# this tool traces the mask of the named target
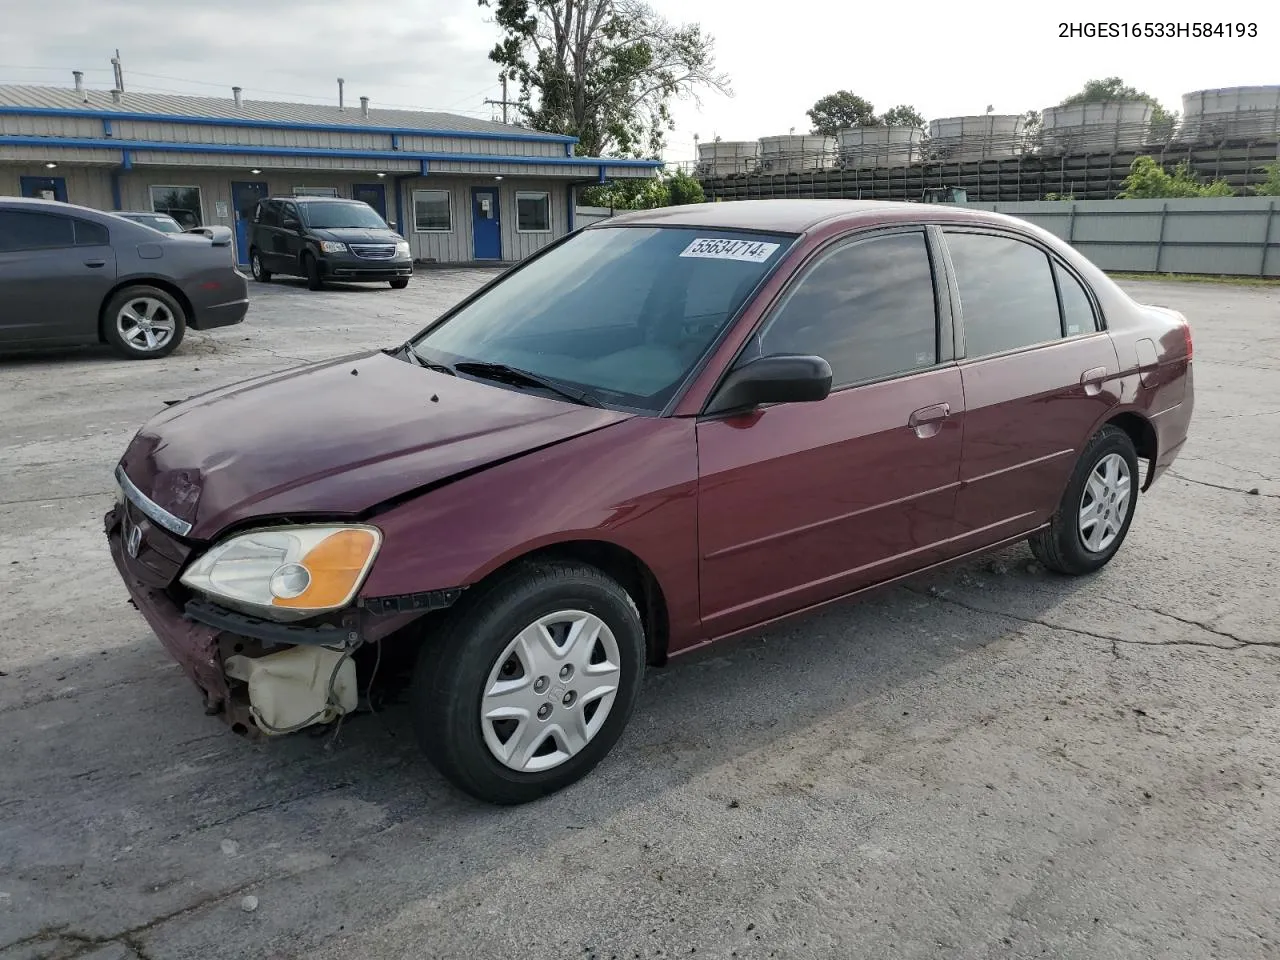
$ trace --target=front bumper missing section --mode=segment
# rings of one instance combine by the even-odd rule
[[[255,618],[195,597],[180,606],[167,591],[145,583],[131,571],[123,549],[118,508],[113,508],[103,520],[111,555],[128,592],[131,604],[141,613],[166,650],[202,693],[206,715],[216,715],[235,731],[252,738],[330,722],[357,708],[356,672],[352,654],[365,643],[379,642],[428,612],[450,606],[462,591],[439,591],[408,597],[385,598],[341,612],[336,623],[300,626]]]

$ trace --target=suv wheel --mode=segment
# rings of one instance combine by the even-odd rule
[[[1050,525],[1032,536],[1029,543],[1034,555],[1047,568],[1058,573],[1078,575],[1094,572],[1110,561],[1125,539],[1134,515],[1139,484],[1138,460],[1132,440],[1124,430],[1107,424],[1087,443]]]
[[[255,280],[265,283],[270,282],[272,278],[272,273],[263,266],[260,255],[257,250],[252,250],[250,258],[251,272]]]
[[[524,803],[560,789],[584,777],[615,745],[632,712],[645,663],[645,637],[637,608],[625,589],[598,569],[572,561],[524,565],[489,585],[473,588],[421,651],[412,687],[414,725],[422,750],[449,781],[478,799],[499,804]]]
[[[318,262],[313,254],[308,252],[303,254],[303,271],[306,278],[308,289],[315,291],[322,289],[323,283]]]
[[[409,285],[409,278],[397,278],[389,281],[390,287],[394,289],[404,289]]]
[[[116,293],[105,305],[102,320],[104,339],[120,354],[130,359],[153,359],[168,355],[180,344],[184,336],[187,322],[184,310],[174,297],[159,288],[139,285],[128,287]]]

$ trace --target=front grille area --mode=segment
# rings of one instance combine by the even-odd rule
[[[395,256],[395,244],[350,244],[349,248],[354,255],[364,259],[379,260],[390,260]]]
[[[163,588],[173,583],[191,553],[191,549],[171,534],[151,522],[128,500],[118,508],[122,522],[122,546],[126,545],[129,532],[133,527],[140,530],[137,556],[126,555],[125,563],[130,572],[149,586]]]

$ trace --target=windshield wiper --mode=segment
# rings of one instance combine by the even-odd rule
[[[552,379],[501,363],[477,361],[462,361],[455,364],[455,370],[498,381],[538,387],[548,390],[579,404],[595,407],[603,407],[602,403],[592,395]]]
[[[406,357],[420,366],[434,371],[456,376],[454,370],[447,365],[430,359],[424,356],[415,349],[410,342],[406,342],[399,348],[397,352],[403,353]]]

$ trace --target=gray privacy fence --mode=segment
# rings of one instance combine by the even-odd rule
[[[970,202],[966,206],[993,211],[1028,220],[1067,241],[1101,268],[1108,271],[1205,274],[1280,278],[1280,198],[1258,197],[1229,198],[1190,198],[1159,200],[1108,200],[999,202]]]

